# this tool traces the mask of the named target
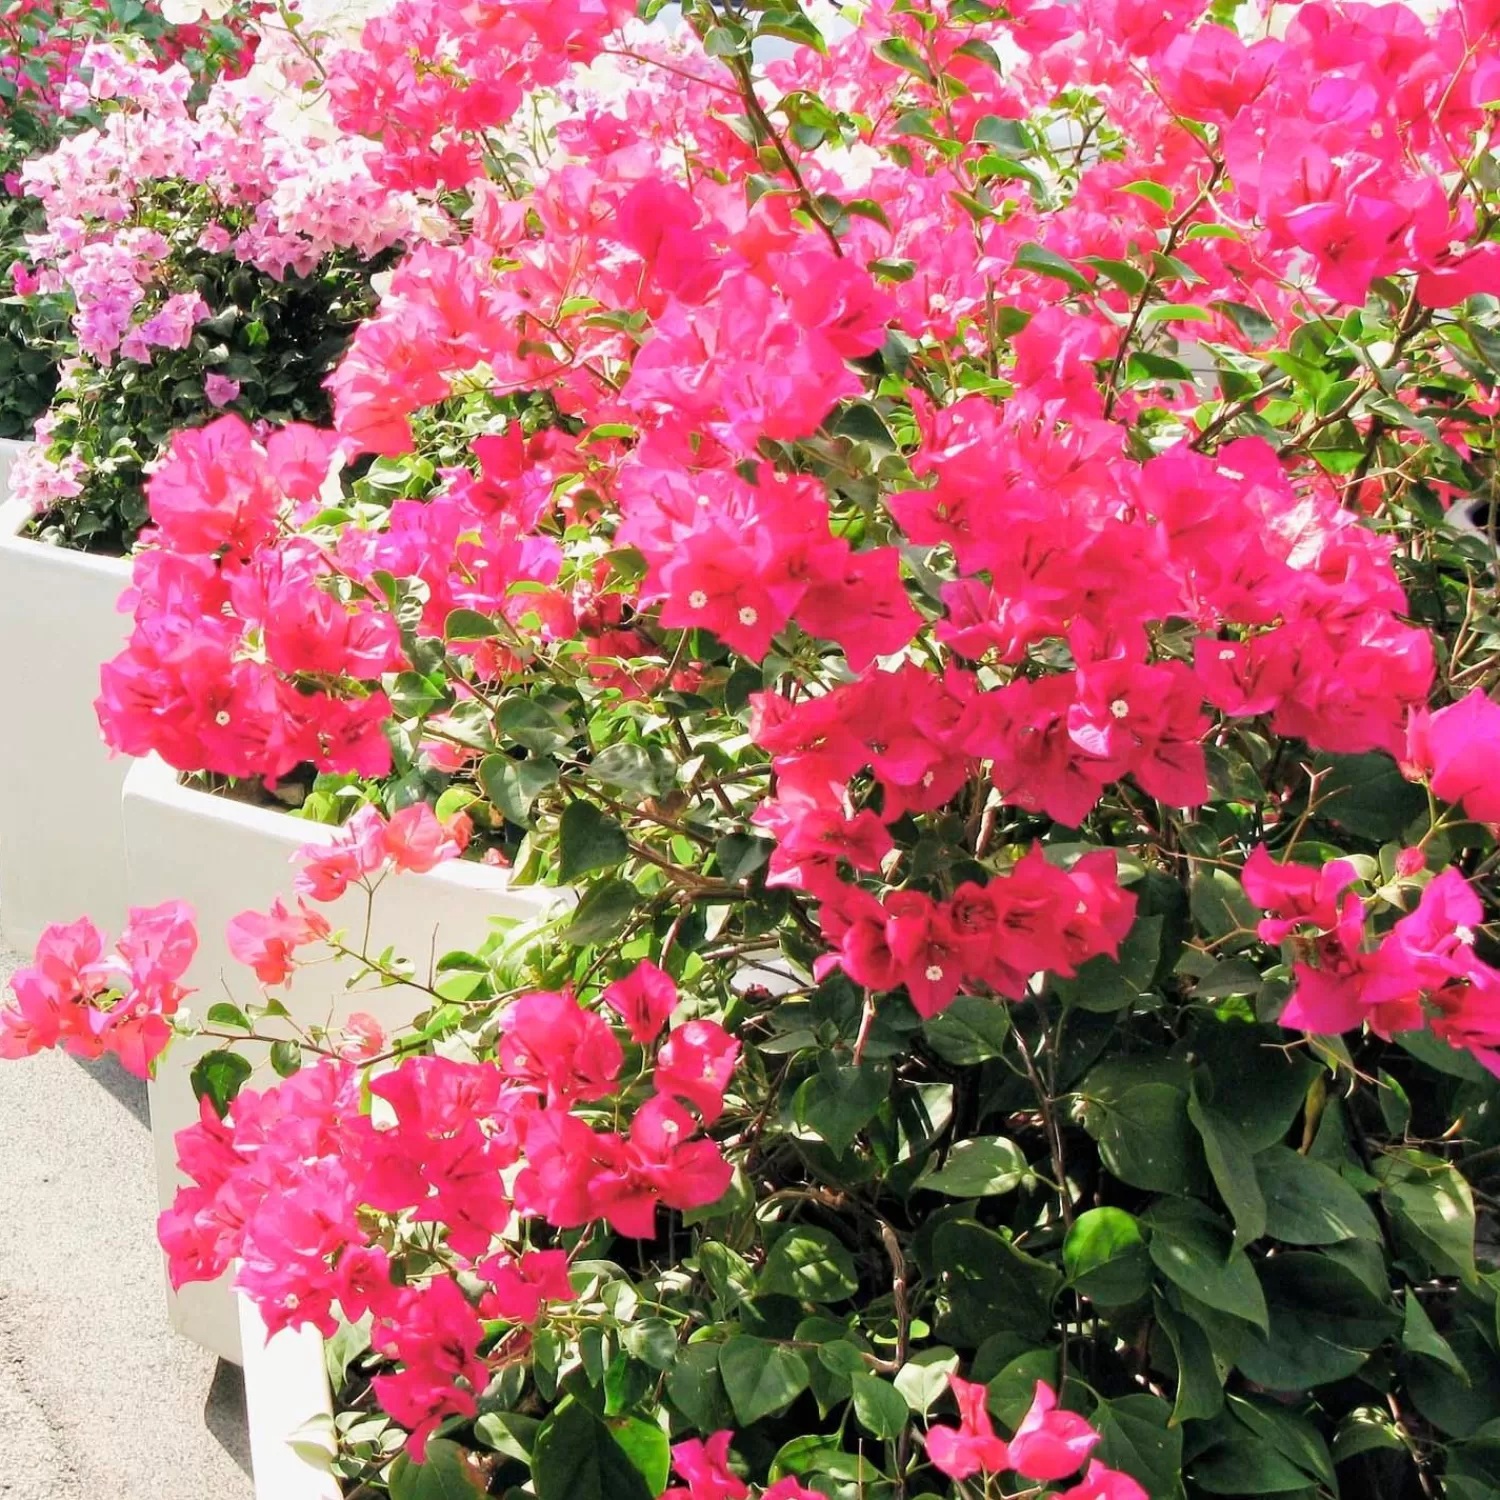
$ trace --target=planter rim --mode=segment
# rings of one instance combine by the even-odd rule
[[[294,818],[289,812],[255,806],[182,784],[179,772],[155,754],[136,760],[126,777],[125,797],[139,797],[192,814],[230,824],[255,835],[306,844],[333,842],[340,829],[328,824]],[[497,893],[510,889],[510,871],[468,860],[452,859],[421,875],[422,880],[484,893]],[[566,901],[570,893],[557,888],[516,886],[515,895],[536,895],[539,906],[548,901]]]
[[[9,550],[23,550],[39,557],[45,556],[56,561],[57,565],[119,579],[123,582],[129,582],[131,570],[130,559],[125,557],[108,557],[56,546],[22,535],[23,530],[32,517],[32,510],[23,500],[8,498],[0,502],[0,547]]]

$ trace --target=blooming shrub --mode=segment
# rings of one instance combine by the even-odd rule
[[[330,379],[335,423],[257,431],[233,413],[178,437],[150,481],[151,545],[136,558],[132,640],[104,674],[98,710],[110,743],[194,771],[275,780],[311,764],[326,798],[368,803],[302,865],[294,897],[236,920],[229,941],[272,994],[207,1009],[202,1122],[179,1138],[186,1185],[160,1229],[178,1283],[233,1273],[272,1326],[317,1326],[339,1391],[336,1468],[363,1495],[533,1494],[537,1500],[853,1496],[1489,1495],[1500,1372],[1493,1241],[1500,953],[1488,928],[1496,897],[1493,420],[1497,352],[1492,131],[1500,11],[1468,0],[1425,22],[1402,5],[1304,4],[1279,34],[1233,7],[881,2],[838,31],[803,10],[692,3],[670,40],[639,32],[612,0],[453,7],[403,0],[327,67],[332,105],[390,191],[450,193],[454,234],[406,253]],[[570,889],[573,905],[424,967],[337,932],[320,903],[463,854],[511,864],[511,879]],[[309,960],[347,964],[352,985],[409,990],[411,1028],[297,1023],[289,1013]],[[538,89],[563,84],[579,103],[532,159],[508,148]]]
[[[10,278],[24,251],[26,234],[38,228],[38,205],[24,197],[18,172],[25,159],[50,149],[68,132],[88,126],[93,109],[87,86],[90,45],[110,36],[124,36],[160,60],[180,63],[199,85],[225,71],[241,71],[248,61],[247,12],[241,7],[220,6],[218,18],[197,26],[172,27],[155,4],[110,7],[101,0],[10,0],[0,11],[0,179],[0,272]],[[0,438],[24,438],[49,403],[57,378],[55,353],[48,347],[61,331],[60,309],[50,300],[0,303]]]
[[[371,280],[390,246],[442,224],[442,215],[377,185],[365,167],[368,146],[319,129],[317,118],[285,97],[309,65],[307,56],[273,34],[248,77],[218,81],[200,104],[192,102],[192,77],[182,65],[142,65],[111,46],[89,50],[90,94],[103,119],[22,168],[21,183],[45,207],[46,228],[27,239],[32,267],[15,273],[31,304],[66,305],[76,356],[67,363],[59,396],[37,429],[46,451],[26,456],[12,487],[37,511],[42,536],[89,550],[128,551],[147,518],[141,480],[171,432],[229,409],[276,423],[329,416],[322,380],[372,303]],[[311,47],[315,32],[297,32],[298,47]]]

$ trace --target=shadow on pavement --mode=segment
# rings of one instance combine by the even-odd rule
[[[206,1428],[240,1469],[249,1477],[251,1470],[243,1376],[239,1366],[220,1359],[204,1407],[204,1420]]]
[[[87,1074],[118,1102],[126,1108],[141,1126],[148,1129],[150,1125],[146,1082],[130,1074],[111,1056],[94,1061],[74,1060]]]

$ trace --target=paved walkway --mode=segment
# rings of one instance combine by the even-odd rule
[[[164,1317],[161,1260],[154,1239],[155,1198],[144,1086],[114,1066],[80,1064],[60,1054],[0,1064],[0,1366],[0,1500],[251,1500],[240,1373],[169,1331]],[[16,958],[0,949],[0,993]]]

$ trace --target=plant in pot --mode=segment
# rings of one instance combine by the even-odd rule
[[[127,555],[147,520],[142,481],[170,432],[234,409],[250,420],[288,422],[326,415],[324,376],[372,299],[371,282],[391,246],[439,220],[409,196],[379,188],[362,165],[364,151],[282,97],[309,59],[278,34],[266,34],[250,74],[216,82],[200,102],[187,68],[138,60],[117,46],[92,45],[87,54],[91,106],[101,119],[22,168],[23,186],[44,206],[46,226],[28,237],[30,303],[66,306],[68,359],[51,408],[38,424],[39,443],[14,463],[0,555],[0,687],[14,701],[37,701],[44,691],[56,709],[34,733],[11,736],[0,756],[6,790],[0,801],[0,909],[11,941],[29,944],[58,903],[85,897],[104,919],[124,916],[124,868],[118,804],[126,765],[101,746],[92,711],[100,664],[117,650],[128,628],[116,604],[128,580]],[[41,793],[61,776],[68,784],[66,836],[56,834],[57,802]],[[297,48],[314,48],[318,34],[297,31]]]
[[[24,194],[19,175],[23,162],[56,146],[64,136],[98,123],[97,104],[88,91],[90,45],[117,37],[161,62],[179,62],[190,72],[199,96],[216,76],[243,71],[250,58],[246,11],[225,5],[217,16],[193,26],[171,25],[155,4],[116,8],[84,0],[11,0],[0,17],[0,180],[0,268],[16,294],[27,287],[26,236],[44,227],[39,205]],[[65,320],[58,299],[11,295],[0,304],[0,441],[29,440],[35,420],[47,409],[56,386],[59,339]]]
[[[1443,524],[1492,485],[1496,318],[1489,100],[1498,16],[1466,4],[1425,23],[1403,7],[1307,5],[1276,40],[1195,10],[874,6],[837,38],[804,11],[693,3],[669,45],[623,30],[624,6],[517,3],[478,11],[401,9],[329,69],[344,121],[377,134],[386,181],[464,189],[459,235],[408,255],[334,374],[335,432],[257,435],[230,417],[178,438],[151,485],[155,546],[137,560],[135,631],[104,677],[100,716],[116,742],[269,779],[300,763],[386,786],[305,857],[292,894],[237,917],[231,948],[261,981],[183,1022],[181,950],[132,939],[118,966],[64,931],[50,936],[0,1029],[5,1053],[153,1035],[142,1066],[170,1066],[173,1027],[194,1035],[201,1117],[177,1142],[188,1185],[160,1225],[175,1280],[235,1276],[267,1331],[315,1330],[336,1387],[330,1418],[297,1439],[352,1496],[747,1497],[1485,1496],[1495,1491],[1500,1374],[1493,1223],[1499,985],[1493,540]],[[454,867],[460,842],[508,854],[516,881],[576,892],[576,905],[435,955],[363,938],[393,868]],[[608,54],[634,83],[557,127],[558,153],[525,178],[485,137],[564,64]],[[391,1006],[386,1019],[288,1020],[327,963]],[[493,399],[464,464],[412,456],[430,423],[459,441]],[[335,444],[376,457],[332,471]],[[799,44],[760,71],[767,39]]]

